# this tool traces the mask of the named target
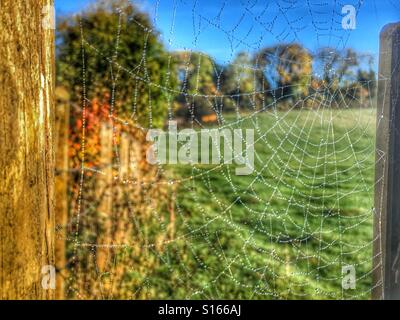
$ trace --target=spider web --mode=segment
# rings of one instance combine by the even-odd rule
[[[140,283],[129,288],[132,298],[138,298],[137,292],[145,290],[154,298],[245,298],[274,299],[329,298],[350,299],[369,298],[372,288],[381,284],[372,283],[372,233],[375,149],[375,100],[369,97],[364,101],[352,94],[339,105],[333,97],[343,92],[330,90],[331,84],[301,100],[289,95],[281,98],[293,100],[283,111],[280,100],[263,101],[260,109],[251,104],[245,113],[240,109],[238,101],[248,95],[254,102],[257,95],[273,94],[280,88],[265,88],[229,95],[235,103],[235,110],[230,113],[224,112],[224,95],[220,93],[208,95],[197,92],[192,94],[141,78],[131,70],[118,63],[118,42],[123,29],[121,23],[111,46],[115,46],[115,54],[108,58],[85,38],[85,25],[81,24],[82,48],[82,60],[88,55],[102,55],[110,64],[114,79],[118,79],[120,73],[129,74],[132,78],[165,91],[171,96],[183,95],[188,106],[193,108],[195,97],[202,96],[216,115],[218,129],[251,128],[255,130],[255,171],[249,176],[236,176],[229,165],[214,165],[158,166],[156,177],[148,184],[163,185],[174,190],[174,207],[177,222],[174,238],[163,240],[164,250],[156,251],[156,243],[140,244],[140,250],[149,250],[157,257],[157,268],[150,270],[140,269]],[[333,5],[320,1],[238,1],[235,5],[241,14],[237,20],[223,14],[229,2],[217,2],[213,15],[202,9],[201,1],[170,1],[170,32],[162,35],[163,41],[173,48],[185,46],[176,39],[179,32],[176,21],[182,12],[190,12],[193,23],[193,39],[191,48],[184,47],[186,52],[199,52],[198,44],[211,33],[217,33],[228,41],[231,60],[224,65],[230,64],[239,50],[251,53],[261,50],[267,41],[275,43],[301,43],[305,32],[315,38],[319,48],[326,45],[342,51],[347,48],[351,31],[343,30],[341,9],[345,4],[336,0]],[[72,264],[76,264],[82,254],[95,256],[98,248],[124,252],[137,245],[131,241],[120,243],[96,243],[80,237],[81,231],[89,226],[82,224],[82,218],[94,204],[85,200],[86,189],[85,181],[88,170],[102,176],[104,169],[87,167],[83,156],[76,204],[69,222],[77,230],[66,239],[73,246]],[[129,119],[120,118],[114,101],[118,94],[117,80],[110,83],[111,118],[129,128],[136,115],[136,104]],[[83,96],[82,115],[83,122],[82,153],[85,156],[85,117],[91,102],[87,99],[86,67],[82,71]],[[346,266],[354,266],[356,288],[347,290],[342,286],[343,270]],[[121,262],[134,274],[138,264],[116,259],[106,273],[111,276]],[[160,222],[160,233],[170,232],[162,218],[167,212],[154,207],[151,214]],[[157,27],[161,0],[152,3],[150,12]],[[119,171],[122,161],[114,138],[114,165]],[[243,69],[251,72],[266,71],[258,65],[239,65]],[[205,125],[192,117],[188,124],[197,130]],[[168,120],[175,120],[172,97],[169,101]],[[135,184],[135,178],[117,180],[117,185]],[[128,218],[133,225],[140,225],[144,221],[133,215]],[[118,296],[120,283],[114,285],[111,296]],[[363,0],[352,3],[358,11],[362,10]],[[72,282],[82,276],[72,272],[70,278]],[[144,196],[145,202],[152,204],[151,194]],[[304,100],[311,101],[312,108],[305,108]],[[157,106],[150,105],[149,119]],[[217,66],[213,65],[216,77],[221,74]],[[102,273],[95,269],[100,283]],[[258,37],[250,36],[253,32],[260,32]],[[111,129],[110,134],[116,136],[116,131]],[[363,83],[369,88],[373,82]],[[201,67],[201,59],[196,67]]]

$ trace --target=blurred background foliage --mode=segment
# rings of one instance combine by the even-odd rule
[[[207,123],[221,123],[255,111],[274,111],[273,116],[266,112],[258,125],[265,131],[274,126],[277,117],[285,117],[284,109],[319,109],[321,105],[327,105],[345,119],[352,112],[340,110],[349,107],[368,108],[376,90],[376,77],[370,56],[350,49],[342,51],[323,47],[313,54],[299,43],[281,43],[252,52],[239,52],[228,65],[220,65],[210,55],[195,51],[169,52],[147,14],[127,0],[103,0],[97,2],[82,13],[59,19],[57,30],[57,84],[69,92],[71,106],[69,130],[69,162],[68,225],[59,227],[67,229],[68,280],[66,296],[76,298],[186,298],[190,293],[202,297],[247,298],[260,297],[295,298],[296,289],[288,289],[288,280],[300,286],[311,280],[306,276],[310,265],[302,265],[289,241],[297,241],[296,230],[282,226],[276,214],[270,222],[278,232],[293,234],[291,239],[272,238],[267,234],[267,242],[262,242],[263,234],[251,229],[259,223],[256,217],[248,216],[244,207],[262,211],[266,208],[258,199],[246,194],[241,200],[243,207],[234,206],[234,223],[241,226],[238,234],[225,226],[227,222],[221,220],[221,229],[215,224],[202,231],[202,226],[216,217],[234,198],[220,174],[232,175],[231,168],[224,168],[209,175],[208,180],[201,179],[195,187],[192,183],[170,184],[172,180],[183,180],[194,173],[184,168],[173,169],[151,166],[146,163],[145,156],[148,146],[143,128],[164,128],[169,119],[178,119],[181,126],[201,127]],[[123,134],[128,134],[136,140],[134,155],[138,160],[135,179],[121,177],[119,161]],[[102,186],[109,191],[107,196],[98,190],[103,165],[101,133],[103,123],[111,127],[113,156],[110,161],[112,179]],[[345,214],[359,216],[361,225],[364,211],[370,205],[366,191],[357,202],[362,212],[356,210],[350,198],[346,198]],[[277,144],[276,137],[288,136],[291,127],[280,126],[267,137],[288,164],[292,160]],[[107,249],[107,261],[99,270],[100,244],[113,244],[116,239],[129,245]],[[366,131],[357,150],[364,155],[369,166],[373,164],[367,145],[374,133]],[[209,283],[219,277],[223,265],[217,251],[232,259],[232,267],[219,283]],[[308,297],[325,297],[324,293],[316,292],[320,285],[314,281],[303,294]],[[274,258],[267,262],[258,255],[259,250],[284,257],[280,266]],[[360,230],[360,245],[369,238],[370,222],[365,222]],[[322,259],[329,261],[338,255],[339,247],[333,246],[323,253]],[[294,123],[298,118],[304,126],[310,124],[307,115],[293,113],[288,116]],[[330,128],[326,123],[313,129],[309,136],[319,137]],[[109,212],[98,212],[106,196],[111,198],[113,204]],[[274,199],[272,205],[274,212],[285,211],[287,203]],[[243,240],[255,233],[257,246],[243,247]],[[280,190],[281,199],[296,198],[290,188]],[[327,223],[337,224],[337,209],[331,202],[332,212]],[[305,212],[298,211],[294,219],[298,225],[305,223]],[[270,147],[259,151],[261,156],[272,158],[275,154]],[[295,277],[289,267],[298,262],[301,275]],[[347,121],[335,129],[341,134],[349,129]],[[84,185],[79,174],[83,160],[86,167]],[[327,285],[324,290],[340,291],[340,285],[335,281],[333,286]],[[234,178],[234,183],[241,188],[250,181]],[[285,173],[282,179],[288,179],[288,184],[297,184],[292,175]],[[271,188],[258,189],[259,195],[270,196]],[[372,177],[366,167],[361,169],[370,184]],[[319,220],[304,229],[312,235],[312,226],[318,228]],[[313,243],[304,250],[318,250],[319,243]],[[298,189],[312,198],[312,190],[302,190],[299,184]],[[338,241],[334,235],[328,235],[327,242]],[[261,178],[273,181],[274,177],[267,173]],[[368,278],[361,285],[364,292],[368,287]],[[351,180],[344,188],[356,188]],[[320,262],[314,259],[311,264],[317,269]],[[321,165],[316,163],[320,175],[324,175]],[[368,254],[364,251],[359,258],[366,259]],[[209,189],[214,189],[211,203]],[[274,283],[266,288],[263,282]],[[185,234],[191,234],[189,241],[185,239]],[[77,244],[90,243],[78,248]],[[324,202],[314,206],[327,206]],[[315,176],[315,169],[308,173]]]

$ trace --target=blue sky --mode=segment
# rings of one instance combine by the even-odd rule
[[[221,63],[229,63],[237,52],[242,51],[253,52],[263,47],[280,42],[300,42],[313,52],[320,46],[330,46],[340,49],[351,47],[363,52],[377,55],[379,46],[379,32],[386,23],[400,21],[400,2],[395,0],[264,0],[141,0],[134,2],[143,10],[149,13],[156,27],[161,33],[163,42],[172,50],[182,49],[197,50],[208,53]],[[55,0],[57,15],[76,13],[85,8],[92,0]],[[356,28],[352,30],[343,30],[341,23],[343,15],[341,11],[344,5],[353,5],[356,9]]]

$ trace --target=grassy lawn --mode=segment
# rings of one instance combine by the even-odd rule
[[[255,172],[247,176],[235,176],[235,165],[214,166],[210,165],[181,165],[167,168],[177,185],[176,214],[177,223],[176,238],[161,257],[158,272],[149,280],[157,298],[297,299],[316,298],[326,299],[333,298],[357,299],[370,297],[371,285],[372,223],[375,127],[375,110],[369,109],[337,110],[326,109],[319,111],[266,112],[238,118],[232,115],[223,120],[227,128],[255,128]],[[357,281],[355,290],[342,290],[342,266],[354,265]]]

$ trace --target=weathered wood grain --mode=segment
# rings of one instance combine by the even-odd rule
[[[400,299],[400,130],[400,23],[386,25],[380,34],[380,51],[377,118],[376,147],[375,192],[374,249],[373,256],[373,284],[372,299]]]
[[[43,7],[52,4],[51,0],[0,0],[0,83],[1,87],[0,102],[0,299],[45,299],[54,297],[54,290],[44,290],[41,285],[42,279],[41,270],[44,265],[54,265],[54,216],[53,179],[54,173],[53,134],[52,130],[53,120],[54,54],[54,30],[43,27]]]

